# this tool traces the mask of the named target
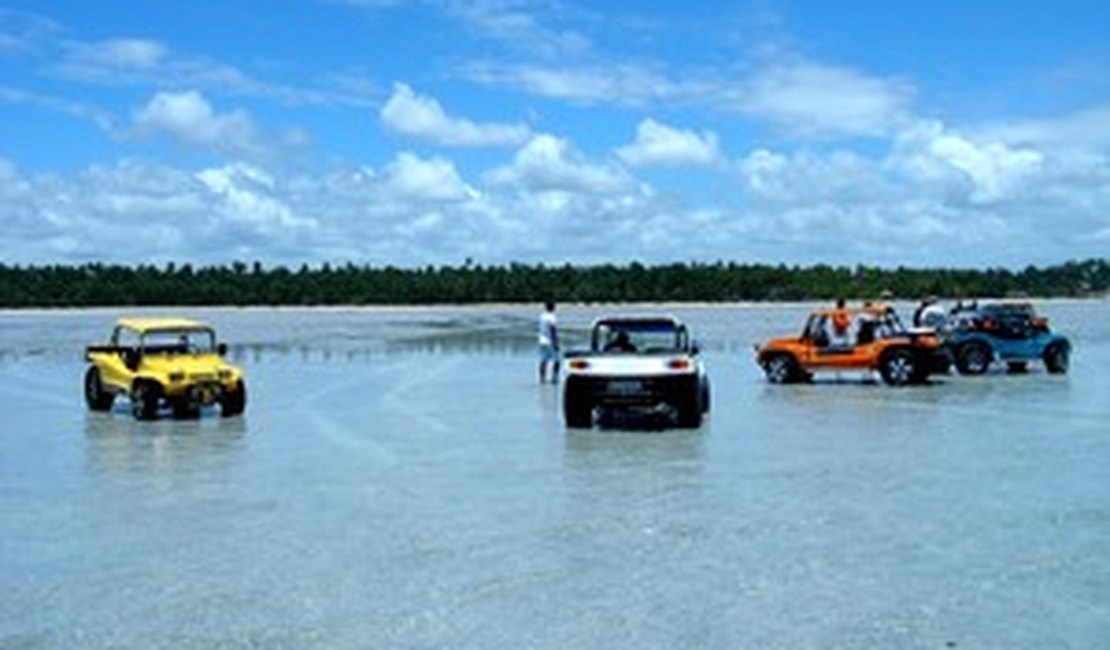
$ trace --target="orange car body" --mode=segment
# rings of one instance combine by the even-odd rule
[[[774,338],[756,347],[756,360],[774,384],[808,380],[817,371],[880,371],[887,384],[900,385],[924,382],[931,372],[947,372],[949,360],[933,330],[906,330],[892,307],[882,304],[844,309],[825,309],[812,312],[799,336]]]

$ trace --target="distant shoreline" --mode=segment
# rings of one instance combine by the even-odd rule
[[[537,304],[550,299],[565,304],[749,305],[805,303],[846,298],[859,301],[892,294],[908,301],[933,296],[1104,298],[1110,291],[1110,259],[1088,259],[1046,267],[966,269],[811,265],[806,267],[732,262],[563,266],[513,264],[498,266],[471,265],[412,268],[361,266],[354,265],[289,268],[237,262],[229,266],[153,265],[126,266],[91,263],[80,265],[8,266],[0,262],[0,309],[87,307],[129,308],[140,305],[178,309],[185,305],[203,306],[348,309],[375,308]]]
[[[154,312],[201,312],[234,313],[257,312],[322,313],[366,312],[395,313],[458,310],[486,311],[539,309],[540,302],[497,302],[491,303],[366,304],[296,305],[174,305],[64,306],[60,307],[38,306],[11,308],[0,308],[0,316],[21,315],[112,314],[129,311]],[[687,302],[673,301],[651,302],[575,302],[557,303],[558,308],[574,310],[614,308],[624,309],[674,310],[742,309],[753,310],[788,308],[805,308],[832,302],[824,299],[783,301],[697,301]],[[1078,304],[1110,301],[1110,295],[1086,297],[972,298],[937,298],[943,304],[953,304],[961,300],[965,302],[1026,301],[1039,304]],[[896,298],[885,302],[898,305],[911,305],[920,302],[915,299],[902,299]],[[848,300],[849,304],[862,304],[863,300]]]

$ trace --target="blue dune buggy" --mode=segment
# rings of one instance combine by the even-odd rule
[[[1042,361],[1049,373],[1062,374],[1068,371],[1071,344],[1066,337],[1050,331],[1047,320],[1037,314],[1033,306],[1027,302],[1001,302],[971,307],[959,307],[953,311],[940,331],[942,338],[949,350],[959,373],[967,375],[984,374],[995,360],[1006,363],[1010,372],[1025,372],[1030,361]]]

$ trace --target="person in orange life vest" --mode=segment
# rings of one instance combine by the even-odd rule
[[[831,316],[832,334],[830,341],[832,345],[841,346],[850,346],[848,334],[851,321],[851,314],[846,308],[845,298],[837,298],[836,307]]]

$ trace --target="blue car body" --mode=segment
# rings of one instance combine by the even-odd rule
[[[963,374],[983,374],[994,360],[1005,363],[1013,370],[1023,370],[1029,361],[1044,361],[1047,371],[1054,373],[1066,373],[1071,350],[1070,341],[1064,336],[1050,331],[1046,319],[1039,317],[1030,303],[997,303],[974,308],[954,311],[941,331],[942,337],[952,356],[958,371]]]

